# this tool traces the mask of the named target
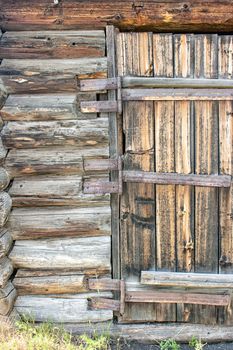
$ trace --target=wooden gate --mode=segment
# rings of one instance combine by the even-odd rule
[[[121,322],[162,322],[167,321],[233,324],[232,294],[233,286],[233,241],[231,177],[232,173],[233,91],[233,36],[212,34],[183,34],[117,33],[108,27],[109,79],[81,82],[81,90],[109,90],[108,101],[84,102],[82,108],[84,112],[103,111],[109,112],[111,141],[111,160],[86,164],[96,170],[106,168],[112,171],[111,183],[86,183],[83,189],[87,192],[112,192],[113,276],[126,282],[123,311],[119,317]]]

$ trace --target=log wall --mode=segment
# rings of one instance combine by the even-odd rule
[[[5,228],[0,232],[0,298],[0,314],[10,314],[16,294],[15,310],[20,314],[30,314],[37,321],[50,321],[67,323],[99,322],[112,320],[112,310],[88,310],[87,299],[94,294],[87,289],[86,277],[111,276],[111,220],[109,195],[96,195],[83,194],[82,186],[84,178],[105,178],[108,173],[92,174],[84,170],[84,162],[92,158],[108,158],[109,154],[108,119],[106,114],[81,114],[79,106],[80,100],[91,100],[99,98],[95,93],[85,94],[79,91],[78,81],[79,77],[105,77],[107,73],[107,59],[105,55],[105,34],[103,30],[85,31],[51,31],[6,32],[2,35],[0,43],[0,76],[2,96],[1,117],[4,166],[4,170],[0,170],[0,190],[8,189],[0,194],[0,226]],[[12,202],[12,210],[9,216],[10,202]],[[14,270],[14,278],[10,277]]]

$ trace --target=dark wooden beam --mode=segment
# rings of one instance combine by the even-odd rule
[[[26,0],[22,1],[7,0],[0,0],[0,6],[1,10],[0,19],[0,25],[3,30],[56,29],[102,29],[107,25],[112,24],[124,30],[147,30],[172,32],[229,32],[233,30],[233,2],[229,0],[192,0],[183,1],[179,0],[165,0],[161,1],[153,0],[144,0],[140,1],[134,0],[129,1],[95,0],[72,0],[60,1],[56,4],[50,0]]]

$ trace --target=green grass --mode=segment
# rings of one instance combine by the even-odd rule
[[[96,333],[91,337],[84,335],[75,337],[60,327],[55,326],[50,323],[44,323],[37,325],[31,320],[25,318],[21,321],[17,321],[15,326],[9,323],[1,323],[0,328],[0,350],[110,350],[110,339],[109,335],[105,334],[100,335]]]
[[[85,334],[78,336],[73,336],[61,327],[58,327],[49,322],[36,325],[34,321],[31,319],[24,317],[23,319],[14,323],[14,325],[9,323],[0,323],[0,350],[111,350],[110,341],[110,336],[109,331],[103,331],[99,335],[96,331],[91,337]],[[161,350],[181,350],[181,346],[173,339],[167,339],[159,343],[157,347]],[[190,350],[203,350],[205,345],[198,339],[193,336],[189,343]],[[120,350],[121,348],[120,343],[116,348]]]

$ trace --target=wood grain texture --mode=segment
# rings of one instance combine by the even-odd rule
[[[156,185],[156,210],[155,208],[156,242],[157,270],[169,270],[174,271],[176,268],[176,257],[175,248],[176,244],[175,209],[175,185]],[[163,101],[154,103],[155,133],[155,172],[175,172],[174,144],[175,133],[174,125],[175,121],[174,116],[174,102],[166,102]],[[157,77],[173,77],[173,38],[171,34],[153,34],[153,41],[154,63],[154,75]],[[161,305],[159,312],[158,321],[176,321],[176,305]]]
[[[140,272],[143,268],[150,269],[155,267],[155,248],[154,225],[154,186],[150,184],[132,184],[124,184],[121,206],[121,277],[130,281],[139,281]],[[154,123],[153,118],[153,102],[130,102],[123,104],[123,130],[125,138],[125,153],[124,166],[126,170],[135,169],[147,171],[154,170],[153,150],[154,146],[153,127]],[[120,75],[132,75],[149,76],[153,74],[152,47],[152,33],[120,33],[117,38],[118,42],[117,54],[119,59],[118,66],[118,71]],[[155,318],[155,307],[150,305],[126,304],[124,313],[122,320],[127,322],[132,320],[143,321],[153,321]]]
[[[8,219],[11,209],[12,205],[12,201],[11,198],[7,192],[0,192],[0,227],[3,227]]]
[[[9,252],[13,242],[12,238],[8,231],[6,229],[2,229],[0,232],[0,258],[1,258],[7,255],[8,251]]]
[[[194,192],[194,188],[189,186],[176,186],[176,236],[177,266],[177,271],[187,272],[194,271]],[[194,161],[193,157],[194,153],[193,124],[193,103],[186,101],[175,101],[175,108],[175,168],[176,172],[188,174],[194,172]],[[190,35],[181,34],[174,36],[174,77],[193,78],[194,68],[194,39],[192,34]],[[177,321],[186,322],[189,316],[192,311],[192,305],[182,304],[177,304]]]
[[[9,282],[4,288],[0,290],[0,315],[2,316],[6,316],[10,313],[13,308],[14,304],[17,294],[16,290],[11,282]]]
[[[233,7],[231,0],[210,0],[203,2],[199,0],[195,0],[186,2],[182,0],[156,1],[147,0],[135,3],[123,1],[113,2],[109,0],[96,1],[92,0],[82,0],[76,1],[72,0],[55,4],[48,0],[32,1],[26,0],[22,2],[7,1],[1,0],[1,27],[5,30],[14,30],[76,29],[104,29],[106,25],[112,24],[124,30],[131,30],[135,29],[161,31],[175,31],[179,32],[190,31],[202,32],[231,31],[233,26],[233,20],[231,15]]]
[[[83,160],[90,158],[102,158],[108,157],[109,153],[108,146],[103,147],[96,147],[84,148],[81,152],[77,152],[76,147],[51,147],[31,149],[15,149],[10,151],[7,156],[4,166],[7,170],[11,178],[19,176],[44,175],[53,174],[61,175],[70,174],[83,174]]]
[[[4,121],[31,121],[36,120],[40,121],[47,120],[74,119],[79,116],[79,112],[77,106],[76,95],[74,94],[66,95],[68,94],[39,94],[35,95],[9,95],[3,107],[0,111],[0,115]]]
[[[70,296],[62,298],[57,298],[53,296],[19,296],[16,301],[15,306],[18,313],[22,315],[29,315],[34,317],[35,321],[40,322],[44,322],[48,321],[58,323],[77,323],[92,322],[90,323],[109,321],[112,319],[112,311],[108,310],[88,310],[88,303],[87,298],[97,295],[94,293],[88,293],[86,294],[82,294],[76,295],[71,298]],[[103,297],[106,293],[102,293]]]
[[[10,189],[9,193],[12,199],[13,207],[60,206],[66,205],[80,207],[107,206],[109,203],[109,195],[89,195],[83,193],[83,180],[81,176],[77,175],[69,176],[38,176],[19,178],[14,180]]]
[[[101,78],[106,76],[107,62],[106,58],[102,57],[100,58],[90,58],[68,59],[48,59],[44,60],[30,59],[25,59],[21,60],[15,59],[3,59],[0,68],[0,78],[1,78],[7,93],[34,93],[73,92],[77,92],[77,76],[82,75]]]
[[[67,269],[74,270],[91,269],[96,268],[96,270],[101,269],[111,270],[110,259],[110,237],[104,236],[97,237],[73,238],[32,240],[16,241],[16,242],[9,256],[15,268],[46,269]]]
[[[75,208],[63,207],[56,209],[52,207],[44,208],[29,208],[15,209],[13,210],[6,226],[8,229],[14,240],[20,240],[53,237],[63,237],[104,236],[108,236],[111,234],[110,227],[110,210],[109,206],[99,207],[94,206],[94,207]]]
[[[0,259],[0,288],[3,288],[6,284],[8,281],[10,277],[13,272],[13,267],[12,263],[9,258],[5,257],[4,257]]]
[[[159,287],[159,286],[164,287],[174,287],[193,288],[202,289],[200,288],[213,289],[231,289],[233,285],[233,274],[228,275],[210,274],[193,273],[175,272],[170,272],[148,271],[142,271],[141,276],[141,283],[147,285],[151,285]]]
[[[218,190],[214,189],[196,187],[195,192],[195,272],[218,272]],[[195,172],[198,174],[205,174],[218,173],[218,104],[215,102],[195,102]],[[195,38],[195,69],[194,73],[195,77],[217,78],[218,74],[218,63],[217,56],[218,50],[217,35],[197,35]],[[195,307],[193,315],[195,322],[208,323],[216,323],[217,312],[215,307]]]
[[[97,31],[25,31],[7,32],[1,37],[0,46],[0,58],[21,59],[29,59],[64,58],[101,57],[105,56],[105,38],[104,31]]]
[[[232,186],[228,191],[221,189],[219,192],[219,232],[220,248],[219,271],[223,274],[233,274],[233,228],[232,217],[233,195],[233,189]],[[233,106],[232,102],[221,102],[219,105],[219,170],[220,174],[228,174],[233,175],[232,161],[233,153],[232,143],[233,141],[233,122],[232,118],[233,112]],[[219,69],[218,73],[219,77],[232,80],[233,74],[233,61],[232,57],[233,43],[233,36],[223,36],[218,38],[218,53]],[[219,310],[218,320],[220,324],[231,325],[233,321],[233,302],[232,300],[230,307]]]
[[[87,292],[87,284],[85,275],[59,275],[55,276],[51,276],[29,277],[14,277],[13,283],[17,291],[17,295],[36,295],[59,294],[75,294],[80,293]]]
[[[9,149],[14,148],[30,148],[28,149],[50,146],[75,146],[77,151],[80,148],[86,148],[95,146],[98,147],[108,147],[108,118],[98,118],[96,119],[80,120],[58,121],[28,122],[8,122],[4,127],[2,131],[2,138],[4,146]]]

